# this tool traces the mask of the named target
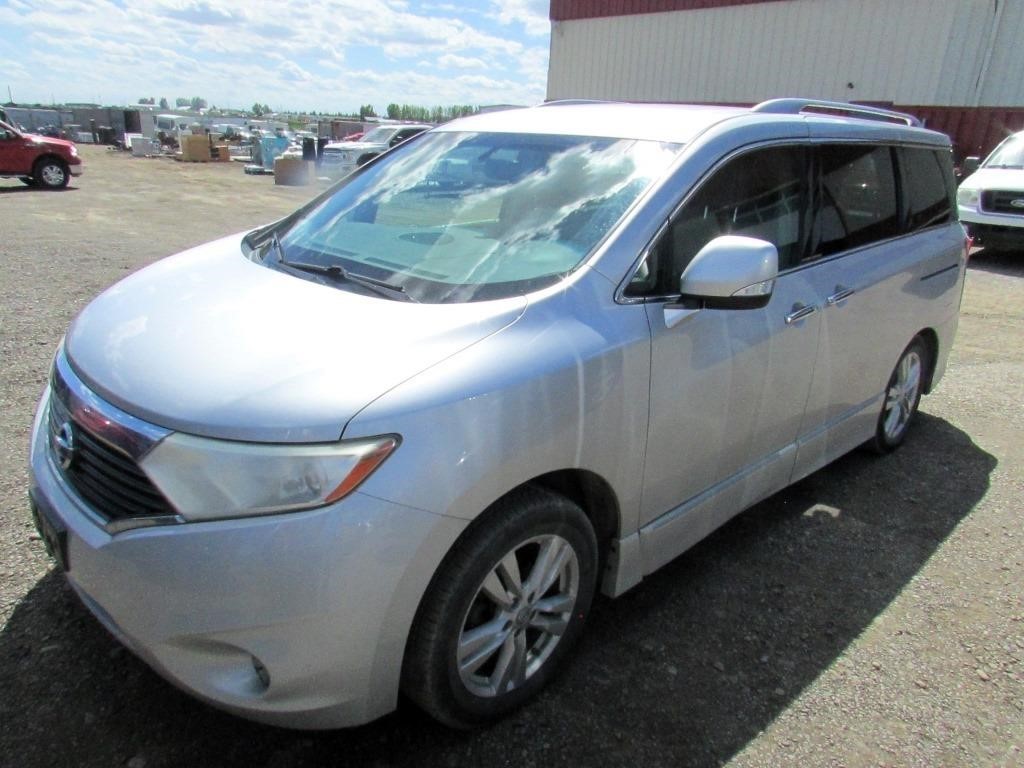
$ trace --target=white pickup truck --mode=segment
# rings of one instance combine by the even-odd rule
[[[970,234],[982,245],[991,249],[1010,249],[1024,251],[1024,130],[1006,138],[960,185],[957,196],[959,218],[967,227]],[[968,158],[968,170],[972,158]]]
[[[324,146],[321,164],[321,173],[333,177],[340,178],[347,175],[360,166],[391,148],[433,127],[425,124],[387,124],[375,128],[356,141],[331,142]]]

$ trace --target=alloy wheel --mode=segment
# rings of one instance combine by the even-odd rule
[[[910,349],[899,362],[887,391],[883,427],[886,438],[892,441],[898,440],[907,427],[912,416],[919,395],[921,383],[922,363],[921,357],[916,350]]]
[[[493,566],[479,586],[463,621],[456,648],[456,665],[462,682],[471,693],[483,697],[495,697],[516,689],[540,669],[558,644],[572,617],[580,587],[580,564],[576,553],[568,541],[557,535],[551,534],[531,538],[518,545]]]

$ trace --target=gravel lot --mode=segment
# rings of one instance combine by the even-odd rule
[[[26,460],[29,425],[55,347],[72,316],[95,294],[129,272],[180,249],[276,218],[316,193],[311,189],[275,187],[271,177],[246,177],[238,165],[192,165],[132,158],[99,148],[82,147],[87,173],[61,194],[31,191],[12,179],[0,183],[0,766],[39,767],[403,765],[884,766],[1024,766],[1024,557],[1019,505],[1024,492],[1024,255],[976,253],[969,271],[960,329],[948,372],[937,392],[924,400],[922,418],[902,451],[884,459],[856,452],[754,508],[620,599],[599,603],[572,665],[537,703],[486,731],[457,734],[434,724],[410,706],[363,728],[324,733],[295,732],[255,725],[214,710],[178,692],[115,643],[77,601],[46,555],[28,517]]]

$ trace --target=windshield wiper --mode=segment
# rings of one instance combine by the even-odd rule
[[[328,276],[337,281],[349,282],[369,289],[381,295],[391,298],[417,303],[419,302],[409,294],[403,286],[363,275],[350,272],[339,265],[325,265],[291,261],[284,259],[279,241],[276,246],[279,263],[294,269]],[[275,234],[272,241],[277,242]]]

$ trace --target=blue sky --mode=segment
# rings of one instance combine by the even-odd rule
[[[0,101],[6,101],[8,86],[17,102],[73,102],[134,103],[141,97],[166,97],[173,106],[175,98],[199,96],[216,106],[246,108],[258,101],[274,108],[350,112],[371,103],[381,114],[390,102],[428,106],[457,104],[536,103],[545,97],[549,44],[548,0],[473,0],[425,2],[410,0],[13,0],[0,0]]]

